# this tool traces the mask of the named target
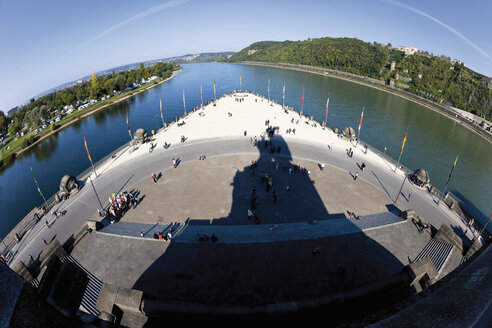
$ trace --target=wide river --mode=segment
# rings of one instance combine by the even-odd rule
[[[183,65],[183,70],[171,80],[120,103],[111,106],[72,125],[34,147],[15,160],[14,164],[0,172],[0,237],[4,237],[31,209],[42,204],[42,199],[36,189],[29,167],[31,163],[42,191],[47,199],[58,190],[61,177],[66,174],[78,175],[90,166],[83,143],[83,134],[86,135],[93,161],[97,161],[129,140],[126,122],[127,110],[133,132],[140,127],[150,130],[160,128],[162,124],[159,107],[159,98],[163,98],[164,120],[169,122],[183,113],[183,90],[185,90],[187,111],[200,104],[200,85],[202,85],[204,102],[213,99],[213,82],[215,81],[218,95],[240,88],[240,74],[243,89],[268,95],[268,80],[270,80],[270,97],[281,103],[284,82],[286,87],[285,104],[300,110],[302,91],[304,87],[304,112],[320,121],[324,120],[326,98],[330,97],[327,125],[341,129],[350,126],[357,130],[363,106],[364,116],[360,136],[363,141],[392,157],[398,159],[404,134],[408,128],[408,135],[401,161],[402,165],[414,170],[422,167],[428,171],[433,185],[442,191],[455,158],[459,154],[458,162],[447,189],[476,209],[480,221],[484,222],[492,212],[492,144],[480,136],[457,123],[431,110],[391,94],[351,82],[314,74],[273,68],[231,64],[205,63]]]

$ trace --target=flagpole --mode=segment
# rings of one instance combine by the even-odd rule
[[[46,206],[46,210],[49,210],[49,207],[45,198],[43,194],[35,177],[35,175],[30,161],[29,159],[29,164],[31,172],[32,172],[33,178],[36,185],[38,191],[42,198],[43,198],[45,206]]]
[[[268,92],[268,99],[270,102],[270,79],[268,79],[268,90],[267,88]]]
[[[437,204],[438,206],[443,197],[448,186],[450,180],[458,159],[459,155],[457,155],[457,156],[454,163],[450,173],[447,179],[444,190],[443,191],[438,200]]]
[[[399,165],[400,160],[402,155],[403,150],[406,140],[407,135],[407,131],[406,129],[404,139],[402,144],[402,148],[400,154],[396,165],[395,168],[394,172],[396,172],[396,170]]]
[[[214,80],[214,104],[216,100],[216,85]]]
[[[88,156],[89,159],[91,163],[92,168],[96,178],[97,178],[97,174],[94,167],[93,162],[90,155],[86,139],[85,134],[84,132],[84,142]]]
[[[283,104],[282,108],[284,109],[285,105],[285,83],[284,81],[283,92]]]
[[[201,105],[202,110],[203,108],[203,102],[202,87],[202,83],[200,87],[200,91]]]
[[[354,147],[357,147],[360,137],[360,133],[362,121],[363,120],[364,106],[362,110],[360,122],[358,130],[358,135],[356,143],[356,146]]]
[[[183,88],[183,98],[184,112],[185,117],[187,113],[186,110],[185,95],[185,90]]]
[[[242,79],[240,74],[240,90],[242,90]]]
[[[162,102],[162,98],[160,98],[160,110],[161,118],[163,126],[163,128],[165,124],[164,123],[163,113]]]
[[[490,215],[488,220],[486,224],[484,226],[480,232],[478,236],[478,238],[480,238],[483,232],[488,224],[492,219],[492,215]],[[476,238],[473,239],[473,240],[474,241]]]
[[[329,103],[329,98],[328,96],[327,100],[325,112],[325,126],[326,128],[327,120],[328,109]]]
[[[299,115],[302,115],[303,111],[304,94],[304,86],[303,88],[301,100],[301,114]]]
[[[90,182],[96,196],[101,207],[101,211],[104,212],[104,208],[98,195],[94,186],[91,178],[89,177]]]

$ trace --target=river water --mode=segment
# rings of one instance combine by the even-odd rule
[[[64,174],[78,175],[90,166],[83,143],[85,133],[93,161],[97,161],[129,140],[126,124],[126,114],[128,110],[130,123],[133,132],[138,128],[144,128],[148,131],[162,127],[158,100],[162,97],[164,112],[164,121],[169,122],[184,113],[183,90],[185,90],[187,111],[200,104],[200,85],[202,85],[204,103],[214,98],[213,85],[215,80],[218,95],[240,88],[240,74],[243,89],[260,93],[268,97],[268,80],[270,80],[270,97],[281,103],[284,82],[286,87],[285,104],[300,110],[302,91],[304,87],[304,112],[320,121],[324,120],[326,98],[330,97],[327,125],[341,129],[350,126],[357,130],[363,106],[364,115],[360,136],[361,140],[380,150],[396,160],[399,155],[405,131],[409,132],[401,160],[401,164],[413,170],[423,168],[428,171],[433,185],[442,191],[457,154],[459,158],[447,190],[457,195],[477,211],[479,221],[484,222],[492,212],[492,143],[440,114],[402,98],[359,84],[315,74],[265,67],[216,63],[183,65],[183,70],[173,79],[117,104],[111,106],[68,127],[24,153],[9,167],[0,172],[0,237],[5,236],[33,207],[41,205],[43,201],[36,188],[29,167],[30,161],[41,189],[47,199],[58,190],[60,180]]]

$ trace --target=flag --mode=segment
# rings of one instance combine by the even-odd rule
[[[29,160],[30,169],[32,173],[33,178],[37,189],[41,197],[44,199],[44,196],[40,188],[36,178],[32,167],[30,162]]]
[[[163,115],[162,100],[160,97],[160,110],[161,118],[164,122]]]
[[[303,107],[304,97],[304,86],[303,88],[301,102],[301,109]]]
[[[242,84],[241,74],[240,77],[240,89]]]
[[[360,123],[358,129],[358,134],[360,134],[361,125],[363,120],[363,118],[364,106],[361,114]]]
[[[457,156],[454,163],[450,173],[446,181],[446,185],[447,185],[450,179],[455,167],[457,163],[458,157],[460,155],[457,155]]]
[[[268,79],[268,86],[267,91],[268,89],[268,95],[270,91],[270,79]]]
[[[84,144],[87,152],[88,158],[91,162],[92,163],[91,157],[90,154],[86,140],[85,134],[84,136]]]
[[[285,97],[285,83],[284,81],[283,92],[283,100]]]
[[[131,130],[130,128],[128,114],[128,110],[126,113],[126,121],[129,134],[130,138],[132,138]]]
[[[407,136],[407,132],[406,130],[402,145],[401,149],[400,156],[402,155],[403,151]]]
[[[325,119],[326,121],[328,110],[329,102],[329,98],[327,98],[327,101],[325,111]]]
[[[214,99],[216,96],[216,85],[214,80]]]
[[[185,97],[185,91],[183,88],[183,100],[184,108],[186,111]]]
[[[200,95],[201,103],[203,104],[202,88],[202,85],[201,83],[200,90]]]

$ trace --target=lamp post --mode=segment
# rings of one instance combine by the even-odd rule
[[[98,201],[100,205],[102,213],[103,211],[104,213],[104,208],[99,197],[93,184],[92,180],[89,175],[89,178],[90,182],[95,194]]]

